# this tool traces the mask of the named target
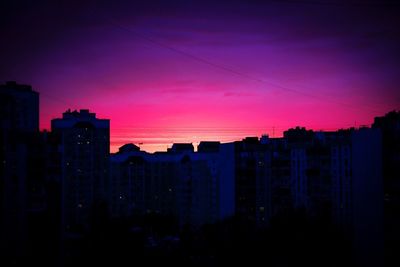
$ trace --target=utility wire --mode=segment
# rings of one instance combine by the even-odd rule
[[[347,103],[339,102],[331,99],[329,100],[320,96],[313,94],[308,93],[275,83],[264,80],[254,76],[243,73],[231,68],[213,62],[203,58],[184,51],[164,43],[156,40],[152,37],[147,34],[146,35],[138,32],[128,27],[122,25],[109,18],[105,18],[109,24],[123,31],[128,32],[134,35],[155,45],[181,55],[185,57],[201,63],[224,71],[246,79],[265,84],[272,86],[282,91],[300,95],[307,97],[316,99],[325,102],[330,102],[334,104],[343,106],[349,108],[357,109],[361,109],[360,107],[351,105]],[[379,110],[371,109],[369,110],[377,112]],[[363,110],[366,108],[364,106]]]

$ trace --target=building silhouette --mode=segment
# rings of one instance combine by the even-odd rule
[[[385,262],[396,262],[398,252],[400,248],[400,229],[398,226],[400,223],[400,161],[400,111],[391,111],[384,116],[375,118],[372,127],[378,129],[382,132],[382,163],[383,173],[384,195],[384,207],[385,251]]]
[[[199,142],[196,153],[192,143],[176,143],[165,152],[147,153],[131,142],[122,146],[117,153],[110,154],[110,120],[97,118],[96,114],[84,109],[77,111],[66,110],[61,117],[51,120],[51,132],[39,132],[39,95],[30,86],[9,82],[0,87],[0,160],[0,224],[0,243],[3,260],[6,264],[23,265],[30,261],[41,262],[41,253],[47,253],[51,259],[43,264],[53,265],[74,264],[75,260],[86,256],[85,242],[89,242],[91,248],[99,248],[95,241],[119,239],[107,239],[112,223],[119,222],[127,227],[129,236],[139,233],[140,238],[135,239],[135,248],[143,252],[161,246],[157,241],[177,239],[155,229],[154,221],[161,225],[175,225],[168,231],[178,235],[190,230],[198,234],[208,227],[228,226],[235,230],[234,235],[242,233],[236,225],[253,228],[256,233],[275,228],[280,224],[288,226],[287,235],[294,240],[299,236],[289,228],[300,228],[308,223],[320,229],[335,229],[345,237],[343,243],[336,243],[331,246],[351,246],[351,255],[347,263],[362,266],[382,265],[384,255],[395,260],[400,234],[398,228],[400,205],[399,153],[400,139],[400,113],[395,111],[376,118],[372,128],[346,129],[328,132],[308,130],[300,127],[289,129],[280,138],[260,137],[247,137],[242,140],[223,144],[217,141]]]
[[[354,261],[362,266],[375,266],[383,261],[383,191],[381,157],[381,136],[379,130],[367,128],[343,130],[332,132],[315,132],[298,127],[284,132],[283,138],[276,138],[270,139],[263,137],[262,142],[255,137],[244,139],[235,143],[235,213],[242,218],[254,222],[257,226],[268,225],[274,217],[286,217],[288,221],[294,214],[301,214],[310,220],[318,222],[322,225],[334,224],[342,230],[349,239],[353,247],[353,253]]]
[[[270,216],[270,209],[271,203],[270,196],[270,178],[271,154],[266,144],[261,144],[257,137],[248,137],[240,141],[234,142],[235,172],[235,214],[244,219],[255,222],[259,225],[268,223]]]
[[[98,119],[95,114],[83,109],[79,111],[69,111],[64,112],[62,118],[54,119],[51,122],[51,129],[53,134],[58,136],[61,161],[60,163],[61,203],[61,218],[62,232],[81,232],[88,228],[92,219],[96,212],[107,212],[106,206],[109,201],[109,140],[110,122],[106,119]]]
[[[233,200],[233,154],[227,155],[227,146],[215,141],[211,143],[200,143],[198,152],[193,152],[193,144],[174,144],[168,152],[159,152],[152,154],[137,150],[135,146],[129,145],[131,149],[127,149],[128,145],[122,146],[119,152],[111,156],[112,212],[114,216],[126,216],[134,214],[161,214],[175,217],[179,225],[188,225],[197,226],[207,223],[213,223],[234,214],[233,203],[228,202]],[[205,148],[210,144],[212,149]]]
[[[34,167],[31,163],[34,156],[33,153],[32,141],[38,133],[39,125],[39,97],[38,93],[32,90],[31,86],[18,84],[14,82],[8,82],[0,87],[0,125],[1,129],[0,134],[1,149],[0,153],[1,163],[0,171],[1,175],[0,187],[1,245],[1,250],[10,261],[18,262],[21,257],[26,256],[27,251],[28,231],[29,203],[29,184],[33,177]]]
[[[10,81],[3,85],[0,85],[1,103],[1,129],[14,130],[24,132],[37,132],[39,129],[39,95],[37,92],[33,91],[30,85],[17,84],[16,82]]]

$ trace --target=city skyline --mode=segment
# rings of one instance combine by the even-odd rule
[[[0,81],[14,80],[19,83],[30,84],[41,94],[40,129],[50,129],[50,121],[68,109],[91,109],[101,117],[111,119],[111,150],[115,152],[118,147],[128,142],[134,142],[147,151],[165,150],[174,142],[197,142],[204,140],[235,141],[247,136],[260,136],[265,133],[273,137],[281,137],[284,130],[297,126],[315,130],[333,130],[371,124],[373,118],[400,107],[398,55],[399,35],[397,5],[381,4],[371,1],[356,2],[326,1],[315,2],[293,1],[268,1],[264,3],[257,1],[220,1],[216,3],[200,1],[150,1],[146,3],[75,3],[68,1],[51,4],[48,0],[38,3],[16,2],[2,4],[5,11],[1,32],[7,42],[2,42],[0,56],[6,64],[1,67]]]
[[[149,266],[276,266],[389,267],[399,265],[400,229],[400,2],[392,0],[79,0],[5,0],[0,2],[0,229],[0,265],[54,267],[120,265]]]
[[[301,244],[309,251],[316,244],[329,254],[341,254],[333,263],[342,265],[373,266],[382,265],[385,258],[384,247],[390,247],[389,258],[393,257],[397,245],[387,237],[397,234],[390,228],[396,225],[395,211],[398,206],[399,185],[397,176],[400,120],[400,111],[392,111],[380,117],[375,117],[371,127],[350,128],[345,130],[317,132],[298,127],[286,130],[281,138],[249,137],[229,143],[201,142],[195,152],[193,144],[176,143],[166,152],[148,153],[131,143],[120,146],[118,153],[110,153],[110,120],[98,117],[88,109],[68,110],[59,117],[51,120],[51,132],[39,131],[39,94],[29,85],[8,82],[0,87],[2,113],[1,120],[1,218],[2,230],[0,244],[4,249],[4,261],[21,264],[33,258],[44,260],[38,250],[48,250],[46,264],[59,262],[60,266],[74,266],[80,261],[102,262],[104,258],[116,262],[133,254],[122,252],[133,245],[146,251],[141,259],[152,264],[154,256],[169,251],[184,252],[175,258],[195,264],[203,259],[211,263],[224,262],[225,252],[212,251],[195,260],[189,255],[199,252],[197,245],[191,247],[191,242],[212,249],[210,242],[221,233],[207,234],[209,227],[223,227],[238,224],[231,233],[240,237],[244,227],[255,227],[255,232],[242,237],[255,247],[238,257],[247,261],[250,255],[275,243],[274,238],[253,238],[265,231],[287,231],[289,244],[301,233]],[[222,249],[227,252],[233,249],[243,252],[245,243],[239,240],[238,245]],[[332,257],[306,257],[305,262],[320,262]],[[106,256],[92,257],[101,247],[107,251]],[[312,241],[323,228],[324,236],[320,241]],[[287,261],[279,257],[270,259],[273,264]],[[196,238],[197,233],[206,236],[207,244]],[[114,231],[120,232],[117,238],[113,235]],[[222,243],[230,240],[223,236]],[[44,246],[36,245],[42,241]]]
[[[147,137],[132,136],[122,139],[121,143],[112,144],[112,138],[110,134],[110,153],[114,153],[118,152],[120,148],[128,144],[134,144],[140,148],[141,150],[149,153],[160,152],[165,152],[173,147],[174,144],[187,143],[193,144],[194,151],[197,151],[198,146],[201,142],[214,141],[222,143],[230,143],[244,139],[248,137],[256,137],[261,140],[263,136],[270,138],[282,138],[285,131],[293,129],[301,129],[310,130],[316,132],[334,132],[341,130],[356,129],[366,127],[371,127],[376,117],[370,119],[373,121],[369,124],[348,126],[349,127],[341,127],[326,129],[315,129],[304,127],[302,123],[298,122],[295,126],[286,128],[286,129],[281,128],[280,131],[272,129],[272,133],[268,134],[266,130],[265,131],[261,130],[260,134],[253,134],[254,132],[248,131],[252,134],[236,134],[239,132],[234,129],[224,129],[223,131],[230,134],[229,139],[219,138],[222,136],[217,136],[205,139],[201,139],[201,135],[195,136],[194,135],[192,140],[187,134],[193,129],[186,129],[182,128],[177,131],[173,129],[170,133],[175,135],[175,141],[172,141],[174,138],[170,139],[164,138],[165,135],[157,136],[157,131],[153,133],[155,138],[158,140],[163,140],[164,142],[157,143],[157,146],[151,146],[154,144],[142,143]],[[59,120],[65,116],[74,116],[83,113],[91,114],[91,116],[96,116],[97,112],[87,109],[72,110],[68,109],[60,114],[52,118],[50,122]],[[31,90],[36,94],[40,95],[36,90],[29,85],[19,84],[14,81],[9,81],[2,85],[5,88],[27,88],[25,90]],[[210,129],[204,128],[202,129],[196,129],[197,132],[208,132]],[[44,129],[39,127],[38,131],[53,131],[50,129]],[[106,117],[100,119],[107,120],[110,125],[112,120]],[[391,112],[398,112],[395,110],[390,110],[382,115],[388,114]],[[43,124],[38,117],[37,119],[39,125]],[[176,137],[177,134],[186,134],[181,137]],[[39,106],[40,102],[38,98],[37,105]],[[113,127],[109,127],[111,133]],[[158,128],[152,128],[153,131]]]
[[[257,137],[261,141],[264,136],[271,138],[282,138],[284,133],[285,132],[292,129],[299,129],[310,130],[314,132],[336,132],[340,130],[359,129],[364,127],[368,128],[372,126],[376,117],[371,118],[371,124],[349,126],[347,127],[339,127],[335,129],[312,129],[305,127],[300,123],[296,124],[296,126],[285,129],[282,128],[280,133],[275,135],[273,131],[271,136],[266,133],[266,131],[261,132],[261,134],[238,135],[229,139],[218,139],[218,137],[212,138],[200,139],[200,136],[194,137],[196,141],[194,141],[184,137],[182,138],[177,138],[178,141],[172,141],[163,143],[159,146],[149,146],[145,143],[139,141],[144,140],[139,137],[131,136],[133,137],[127,137],[121,145],[117,144],[113,145],[110,137],[110,153],[117,153],[121,147],[129,144],[133,144],[140,148],[140,150],[146,152],[150,153],[159,152],[166,152],[173,147],[174,144],[183,144],[187,143],[193,144],[194,151],[197,151],[199,143],[211,141],[211,142],[230,143],[242,140],[249,137]],[[96,115],[95,111],[87,109],[73,110],[69,109],[59,115],[65,116],[63,114],[72,114],[74,113],[79,114],[82,112],[95,112],[90,114]],[[380,116],[386,115],[392,112],[397,112],[397,110],[391,110],[383,114]],[[55,116],[51,121],[60,119],[60,116]],[[109,120],[111,125],[112,120],[106,117],[100,119]],[[196,129],[202,131],[207,131],[207,129]],[[51,129],[45,129],[45,131],[51,131]],[[161,140],[164,139],[161,137],[157,137]],[[112,132],[112,127],[110,127],[110,132]],[[185,130],[181,129],[184,134]]]
[[[232,142],[244,139],[245,137],[254,136],[260,138],[264,135],[274,138],[281,138],[286,130],[299,127],[315,131],[335,131],[345,129],[365,127],[370,127],[374,121],[375,117],[397,110],[393,109],[377,115],[371,118],[369,123],[360,124],[356,122],[353,124],[337,124],[336,127],[307,127],[307,122],[300,122],[294,123],[286,127],[265,127],[259,126],[242,128],[230,127],[197,127],[195,126],[186,128],[180,127],[175,128],[147,127],[139,127],[119,128],[119,133],[116,134],[112,127],[110,129],[110,153],[116,153],[121,146],[129,143],[133,143],[141,148],[141,150],[151,153],[166,151],[175,143],[193,143],[196,150],[201,141],[218,141],[222,143]],[[57,115],[56,115],[47,122],[39,118],[39,131],[51,131],[50,126],[50,122],[66,112],[75,111],[88,110],[97,113],[95,110],[90,110],[85,108],[79,109],[73,109],[69,108]],[[17,81],[7,81],[15,84],[20,85]],[[131,133],[138,131],[136,135]],[[32,89],[39,92],[41,90]],[[42,126],[49,124],[49,126]],[[108,118],[106,115],[104,118]]]

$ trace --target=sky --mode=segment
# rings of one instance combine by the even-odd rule
[[[227,142],[264,134],[274,137],[282,136],[282,132],[290,127],[301,126],[316,130],[330,130],[372,124],[374,116],[381,116],[391,110],[400,109],[400,5],[390,1],[287,0],[279,1],[207,1],[31,1],[7,1],[0,2],[0,63],[0,83],[11,80],[30,85],[40,93],[40,129],[49,129],[51,119],[59,117],[68,109],[89,109],[99,117],[111,119],[111,151],[115,151],[123,144],[133,142],[146,151],[166,150],[174,142],[191,142],[195,144],[203,140],[216,140]]]

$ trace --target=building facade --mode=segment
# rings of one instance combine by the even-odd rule
[[[90,113],[88,110],[72,111],[68,110],[63,114],[62,118],[51,120],[52,133],[58,136],[59,140],[59,150],[61,157],[61,187],[62,191],[61,195],[62,227],[63,231],[79,231],[87,228],[90,223],[91,216],[95,216],[96,212],[101,212],[109,202],[109,149],[110,145],[109,141],[110,123],[108,119],[98,119],[94,113]]]

